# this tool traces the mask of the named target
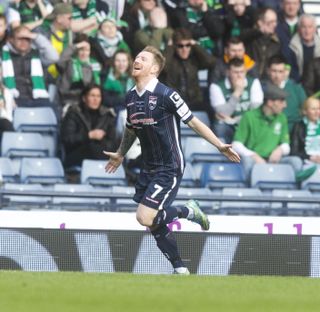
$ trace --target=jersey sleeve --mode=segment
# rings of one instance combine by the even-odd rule
[[[189,122],[193,117],[193,115],[187,104],[185,102],[177,92],[172,90],[168,95],[166,103],[168,107],[167,106],[168,110],[174,113],[179,116],[180,119],[185,123]]]

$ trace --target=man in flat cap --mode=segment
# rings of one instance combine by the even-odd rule
[[[72,13],[72,5],[65,3],[57,3],[54,8],[51,14],[47,16],[42,25],[40,31],[49,41],[58,54],[60,56],[63,51],[72,43],[73,39],[73,34],[71,29]],[[52,101],[56,101],[56,80],[59,75],[56,65],[53,64],[48,67],[48,72],[49,74],[47,78],[48,80],[50,97]]]
[[[295,156],[288,156],[290,152],[288,125],[287,119],[283,112],[286,105],[286,101],[287,93],[282,89],[271,83],[266,83],[264,90],[264,102],[262,106],[244,113],[237,129],[235,133],[234,140],[232,144],[234,148],[241,156],[247,179],[249,179],[252,167],[256,163],[289,163],[297,173],[302,167],[302,162],[300,158]]]

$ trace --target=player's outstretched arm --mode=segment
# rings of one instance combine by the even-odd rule
[[[134,142],[136,138],[136,135],[134,131],[130,129],[127,128],[126,127],[119,147],[117,151],[113,152],[103,151],[103,153],[109,157],[109,161],[107,163],[105,167],[105,171],[108,173],[112,173],[116,171],[123,161],[124,157]]]
[[[194,117],[188,122],[188,126],[205,139],[210,143],[217,147],[221,153],[225,155],[230,161],[236,162],[240,162],[240,156],[232,149],[232,145],[230,144],[224,144],[212,131],[209,127],[208,127],[196,117]]]

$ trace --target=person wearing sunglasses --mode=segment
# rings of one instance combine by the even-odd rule
[[[175,29],[172,40],[172,45],[170,45],[165,49],[164,54],[166,58],[166,65],[164,69],[162,78],[166,84],[178,91],[188,104],[191,110],[198,111],[204,111],[211,115],[211,108],[208,100],[204,100],[203,91],[200,86],[198,75],[199,70],[211,70],[215,64],[215,58],[197,43],[193,38],[190,31],[183,28]]]

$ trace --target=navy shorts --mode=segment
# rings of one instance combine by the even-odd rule
[[[165,209],[171,205],[175,198],[177,194],[182,177],[182,174],[178,174],[175,172],[165,171],[153,173],[146,173],[141,171],[140,175],[135,187],[136,188],[136,192],[133,198],[134,202],[140,203],[148,207],[158,210]]]

